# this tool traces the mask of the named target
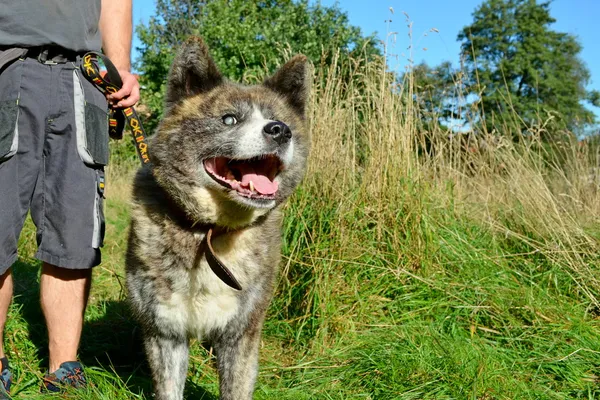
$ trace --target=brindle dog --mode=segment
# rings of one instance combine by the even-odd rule
[[[245,86],[228,81],[222,76],[201,39],[194,38],[187,41],[178,52],[169,74],[164,117],[149,145],[152,168],[142,168],[136,176],[133,189],[133,209],[126,265],[129,301],[142,328],[146,353],[152,372],[156,400],[182,400],[188,365],[189,338],[198,338],[211,344],[216,354],[221,399],[240,400],[251,399],[257,375],[259,345],[265,313],[271,301],[280,263],[282,204],[294,191],[304,175],[310,141],[305,115],[309,84],[309,69],[306,57],[298,54],[260,85]],[[222,262],[226,269],[214,265],[215,259]],[[213,237],[207,241],[209,231]]]

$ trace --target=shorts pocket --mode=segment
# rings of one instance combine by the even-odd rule
[[[104,204],[105,174],[103,170],[96,170],[96,188],[94,204],[94,222],[92,240],[92,248],[99,248],[103,246],[105,231]]]
[[[17,99],[10,101],[6,101],[0,102],[0,161],[4,161],[16,154],[18,147],[18,120],[19,108]]]
[[[74,69],[73,74],[74,100],[75,120],[77,135],[77,147],[79,155],[83,162],[91,166],[104,166],[108,164],[109,158],[109,148],[108,143],[109,137],[107,104],[103,94],[96,89],[88,82],[84,79],[80,79],[79,71]]]

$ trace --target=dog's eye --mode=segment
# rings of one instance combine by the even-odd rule
[[[238,122],[236,117],[234,116],[236,115],[229,114],[222,116],[222,120],[225,125],[234,125]]]

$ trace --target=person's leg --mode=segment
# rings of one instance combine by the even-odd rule
[[[106,120],[106,111],[93,103],[85,95],[74,64],[62,64],[51,68],[51,81],[53,85],[49,98],[54,100],[50,106],[49,117],[46,121],[43,167],[38,179],[31,206],[32,218],[38,228],[37,236],[38,250],[35,257],[43,262],[40,285],[41,305],[47,324],[49,344],[49,373],[62,381],[62,372],[70,374],[65,363],[71,364],[76,362],[91,279],[91,269],[100,263],[100,251],[104,230],[103,205],[104,172],[101,165],[89,165],[84,162],[87,146],[96,144],[95,122]],[[96,90],[99,100],[106,104],[105,98]],[[107,143],[102,142],[101,150],[107,151]],[[85,137],[81,135],[80,129],[84,129]]]
[[[73,361],[77,360],[77,352],[82,330],[84,313],[88,298],[91,279],[91,269],[80,270],[59,268],[44,262],[40,281],[41,305],[47,324],[49,343],[49,371],[56,371],[63,362]]]
[[[8,361],[4,359],[7,355],[3,346],[4,330],[13,293],[13,280],[11,267],[17,259],[17,249],[19,237],[28,211],[41,164],[43,138],[41,134],[44,117],[38,115],[44,113],[43,107],[37,102],[33,101],[22,89],[22,82],[28,80],[30,69],[23,60],[17,60],[0,72],[0,102],[2,110],[0,117],[0,359],[2,359],[2,371],[0,379],[7,389]]]
[[[4,328],[7,320],[8,310],[12,299],[13,289],[13,284],[12,273],[9,268],[0,278],[0,358],[5,357],[3,342],[4,334]]]
[[[9,363],[5,353],[3,344],[4,334],[4,328],[7,320],[8,310],[12,299],[13,289],[13,283],[11,270],[10,269],[0,276],[0,365],[0,400],[5,399],[10,399],[9,394],[12,381],[12,375],[9,369]]]

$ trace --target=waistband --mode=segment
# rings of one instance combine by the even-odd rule
[[[26,52],[23,57],[35,59],[41,63],[46,64],[59,64],[63,63],[74,62],[78,60],[78,58],[84,54],[84,52],[79,52],[71,50],[59,46],[51,45],[46,46],[42,46],[28,47],[24,48]],[[13,48],[16,46],[0,46],[0,52],[2,52]]]

